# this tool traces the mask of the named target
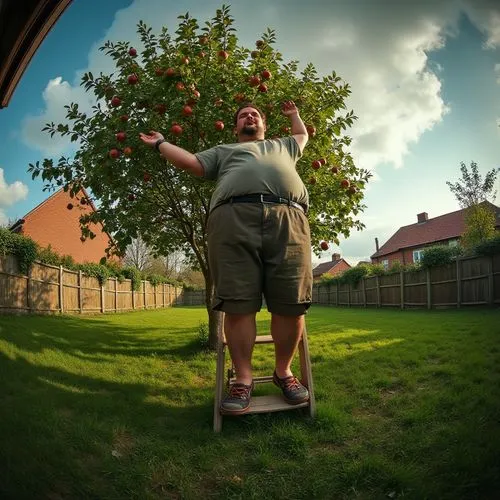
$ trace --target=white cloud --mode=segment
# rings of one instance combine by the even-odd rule
[[[63,106],[75,101],[80,104],[80,108],[84,111],[90,109],[92,104],[89,98],[81,87],[72,85],[64,80],[59,76],[49,81],[43,93],[43,98],[45,106],[43,112],[37,115],[27,116],[23,121],[21,129],[21,138],[25,145],[38,150],[47,155],[56,155],[61,153],[67,149],[71,144],[68,136],[64,137],[59,136],[57,133],[51,138],[47,132],[42,132],[42,129],[47,123],[54,122],[56,126],[59,123],[65,123],[66,110]]]
[[[0,167],[0,224],[5,224],[8,220],[7,216],[4,210],[4,208],[12,205],[17,202],[25,199],[28,194],[28,187],[20,181],[16,181],[11,184],[7,184],[4,175],[4,170]]]

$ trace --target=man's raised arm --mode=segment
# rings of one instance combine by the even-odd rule
[[[293,101],[287,101],[282,105],[282,110],[283,114],[289,118],[291,123],[291,133],[295,139],[300,149],[301,154],[302,153],[308,141],[308,133],[305,125],[300,117],[298,108]]]
[[[155,147],[161,154],[165,158],[177,168],[184,170],[196,176],[200,177],[204,175],[204,170],[202,165],[195,155],[179,147],[168,142],[164,139],[163,135],[156,131],[152,131],[148,134],[140,133],[139,136],[144,143],[151,147]]]

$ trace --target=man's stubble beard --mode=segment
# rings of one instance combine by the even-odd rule
[[[257,135],[257,127],[248,126],[244,126],[241,131],[241,134],[246,136],[253,137]]]

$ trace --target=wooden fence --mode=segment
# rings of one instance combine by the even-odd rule
[[[500,304],[500,254],[492,256],[459,258],[453,264],[412,272],[403,272],[387,275],[368,277],[361,280],[357,285],[343,284],[315,285],[313,289],[313,303],[328,305],[342,306],[420,308],[460,307],[474,305],[491,305]]]
[[[167,284],[154,285],[142,280],[140,290],[133,291],[131,280],[119,281],[115,278],[110,278],[101,286],[97,278],[84,275],[81,271],[77,272],[41,263],[34,263],[28,276],[22,275],[19,270],[17,259],[11,255],[0,257],[0,312],[53,313],[95,313],[114,312],[141,309],[161,308],[183,303],[183,289]]]

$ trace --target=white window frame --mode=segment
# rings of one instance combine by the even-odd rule
[[[389,266],[389,261],[388,259],[384,259],[380,261],[382,262],[381,263],[384,268],[384,270],[388,270]]]
[[[422,249],[413,250],[413,263],[417,263],[421,261],[422,255],[425,250],[425,248],[420,248]]]

